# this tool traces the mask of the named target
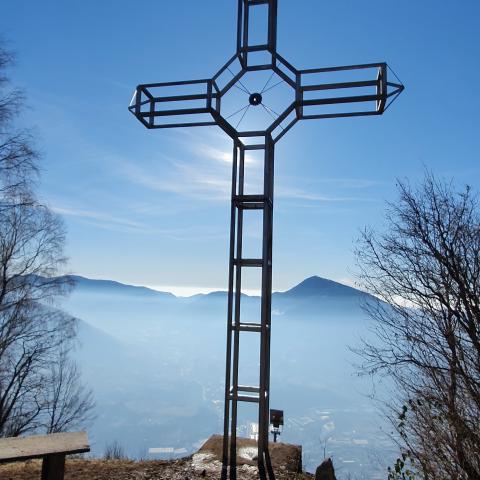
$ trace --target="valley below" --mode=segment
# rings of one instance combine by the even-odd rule
[[[111,282],[74,277],[76,288],[63,304],[64,309],[79,320],[79,344],[75,354],[82,369],[84,382],[93,390],[96,402],[96,419],[89,430],[93,457],[102,457],[106,447],[116,441],[131,459],[158,460],[177,459],[194,454],[211,434],[222,433],[226,331],[226,292],[218,292],[190,297],[176,297],[171,294]],[[318,277],[311,277],[290,290],[273,294],[271,381],[271,408],[285,410],[285,425],[279,441],[303,446],[303,468],[313,472],[325,455],[333,458],[339,480],[351,474],[353,478],[384,479],[386,466],[394,462],[397,452],[388,436],[388,427],[378,413],[377,402],[370,397],[383,389],[370,379],[357,376],[354,365],[358,360],[349,348],[360,345],[360,339],[369,335],[369,325],[361,306],[370,297],[358,290]],[[247,333],[241,344],[240,384],[258,385],[259,336]],[[239,436],[252,437],[256,430],[256,408],[242,405],[239,414]],[[260,313],[260,298],[243,295],[242,314],[245,321],[256,321]]]

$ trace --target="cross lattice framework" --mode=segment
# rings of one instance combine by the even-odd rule
[[[233,153],[227,327],[224,430],[222,479],[236,479],[236,449],[238,402],[258,403],[258,465],[260,479],[275,479],[270,459],[268,444],[269,434],[269,411],[272,268],[273,203],[274,183],[274,158],[275,144],[300,120],[376,115],[381,115],[405,88],[386,62],[304,70],[298,70],[277,52],[277,12],[278,0],[238,0],[237,41],[236,54],[210,79],[138,85],[134,94],[129,109],[143,125],[149,129],[217,125],[233,139]],[[244,332],[260,334],[259,384],[254,386],[240,385],[239,377],[240,339]],[[256,268],[261,270],[261,317],[255,321],[244,321],[241,312],[242,268]],[[243,253],[243,229],[244,213],[248,210],[257,211],[263,219],[263,238],[260,258],[244,258]],[[260,151],[263,157],[263,187],[256,193],[246,193],[246,152]],[[286,98],[280,112],[265,103],[265,99],[281,83]],[[253,91],[247,87],[247,80],[254,74],[262,75],[262,88]],[[258,115],[250,123],[251,128],[239,129],[252,111]],[[232,108],[232,91],[240,100],[240,108]],[[389,72],[397,79],[394,83],[386,79]],[[263,22],[256,33],[252,30]],[[258,112],[263,112],[264,116],[259,119]]]

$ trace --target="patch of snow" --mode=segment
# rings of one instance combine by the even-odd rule
[[[238,450],[238,456],[247,460],[253,461],[257,459],[258,455],[258,451],[257,448],[253,447],[243,447]]]
[[[242,466],[238,467],[237,468],[238,471],[243,473],[248,474],[255,476],[258,474],[258,468],[250,465],[240,465]]]
[[[222,467],[221,462],[215,459],[215,455],[211,453],[195,453],[192,458],[192,466],[196,473],[201,472],[204,470],[211,472],[216,471]]]

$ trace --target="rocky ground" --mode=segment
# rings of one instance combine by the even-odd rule
[[[201,463],[193,461],[193,456],[173,461],[151,461],[101,460],[67,459],[65,471],[65,480],[157,480],[164,479],[175,480],[220,479],[220,473],[217,467],[204,468]],[[33,480],[40,479],[41,469],[41,461],[33,460],[25,462],[0,465],[0,480]],[[281,469],[276,472],[276,479],[281,480],[312,480],[313,476],[306,474],[297,474]],[[238,468],[238,480],[251,480],[259,478],[255,467],[248,465],[243,465]]]
[[[223,445],[223,436],[213,435],[205,443],[198,452],[191,456],[182,459],[166,461],[145,461],[90,459],[76,457],[67,459],[65,469],[65,480],[185,480],[208,479],[220,480]],[[301,446],[281,443],[270,443],[269,447],[272,463],[277,480],[311,480],[314,476],[307,474],[295,472],[301,472],[302,452]],[[254,439],[237,438],[237,480],[258,480],[257,458],[258,446]],[[0,465],[0,480],[29,480],[40,479],[41,469],[41,460],[30,460],[30,461]]]

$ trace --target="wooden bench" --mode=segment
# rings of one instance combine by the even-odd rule
[[[24,437],[16,437],[0,439],[0,463],[19,461],[37,458],[43,458],[42,471],[41,480],[64,480],[65,455],[89,452],[90,449],[86,432],[73,432],[71,433],[57,433],[53,434]]]

